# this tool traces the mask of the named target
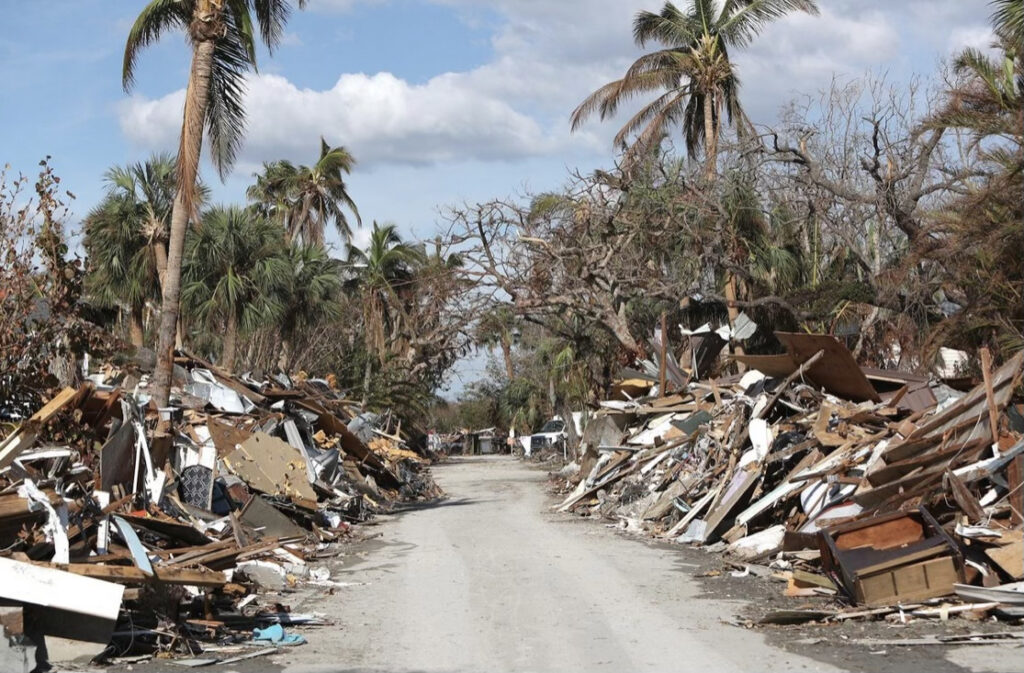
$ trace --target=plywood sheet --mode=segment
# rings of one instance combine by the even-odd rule
[[[224,457],[225,462],[233,472],[255,489],[270,494],[279,494],[313,503],[316,503],[316,495],[308,481],[304,457],[294,448],[282,440],[258,431],[232,452]]]
[[[732,359],[747,366],[748,368],[757,370],[770,377],[777,378],[783,378],[794,372],[798,366],[789,353],[774,355],[733,355]]]
[[[824,351],[824,356],[810,368],[808,374],[815,383],[836,396],[856,402],[865,401],[880,401],[879,395],[846,347],[832,335],[779,332],[775,335],[786,348],[789,355],[797,365],[804,363],[819,351]]]

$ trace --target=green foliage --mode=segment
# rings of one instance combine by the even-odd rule
[[[141,309],[146,302],[159,300],[160,293],[161,259],[166,260],[166,242],[168,225],[175,192],[175,168],[173,159],[167,155],[154,155],[145,162],[110,168],[105,176],[107,190],[101,202],[88,214],[83,223],[84,235],[83,244],[88,258],[86,288],[91,299],[102,306],[111,307],[125,304],[127,309]]]
[[[346,208],[355,215],[357,223],[361,226],[361,219],[355,204],[349,195],[343,176],[351,172],[355,158],[343,147],[331,147],[321,138],[320,159],[312,166],[296,165],[284,160],[264,163],[263,170],[255,175],[256,181],[247,192],[248,198],[260,211],[277,220],[286,229],[288,240],[323,246],[327,224],[332,222],[346,244],[351,244],[352,231],[345,213]]]
[[[282,333],[291,337],[304,326],[337,320],[341,317],[342,265],[340,261],[332,258],[322,246],[293,243],[287,249],[285,258],[287,277],[286,282],[278,282],[274,288],[274,300],[278,307],[279,323]]]
[[[694,158],[701,148],[707,147],[710,163],[714,163],[715,139],[706,137],[708,129],[717,137],[723,112],[730,125],[739,121],[739,132],[745,132],[744,114],[738,98],[739,80],[729,56],[730,48],[747,46],[769,23],[793,11],[817,13],[815,0],[730,0],[720,3],[713,0],[691,0],[685,12],[669,1],[659,13],[638,11],[633,23],[634,42],[641,48],[656,42],[664,48],[639,57],[628,69],[623,77],[600,88],[583,101],[572,113],[572,129],[576,129],[596,111],[602,120],[614,116],[620,106],[633,98],[654,92],[658,94],[654,101],[641,108],[617,133],[614,144],[627,149],[627,160],[632,164],[656,150],[671,125],[681,124],[688,154]]]
[[[282,313],[282,308],[276,300],[282,287],[287,287],[291,280],[289,260],[283,253],[279,230],[274,223],[248,210],[234,206],[214,208],[204,213],[201,226],[187,239],[183,270],[182,302],[188,314],[212,330],[232,321],[244,330],[252,330],[275,322]]]
[[[130,91],[134,85],[137,60],[143,49],[157,42],[168,32],[184,30],[193,43],[204,40],[214,39],[213,65],[209,83],[210,91],[205,123],[213,160],[223,179],[234,162],[241,144],[245,124],[243,103],[245,74],[256,69],[255,24],[265,45],[271,50],[279,43],[292,6],[288,0],[229,0],[225,2],[211,2],[207,0],[151,0],[139,14],[129,32],[123,56],[122,83],[125,90]],[[295,4],[301,9],[307,0],[297,0]]]

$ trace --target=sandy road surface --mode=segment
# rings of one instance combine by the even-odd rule
[[[441,505],[404,513],[382,526],[384,544],[367,555],[367,562],[337,569],[333,580],[369,583],[339,589],[335,596],[308,606],[333,618],[341,628],[310,633],[310,644],[290,651],[285,671],[589,671],[625,672],[630,671],[809,671],[838,670],[766,645],[761,635],[721,623],[738,611],[734,604],[697,599],[697,584],[683,572],[672,552],[627,540],[597,524],[572,520],[548,512],[540,473],[506,457],[460,459],[433,469],[451,498]]]

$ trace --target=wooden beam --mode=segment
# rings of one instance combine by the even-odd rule
[[[997,443],[999,438],[998,421],[998,413],[996,404],[991,372],[991,355],[989,349],[984,347],[980,349],[982,365],[982,371],[985,389],[988,412],[992,438],[992,443]]]
[[[203,568],[195,569],[166,566],[154,566],[154,577],[149,577],[138,568],[133,566],[98,565],[86,563],[58,564],[34,561],[32,565],[66,571],[73,574],[124,584],[143,584],[154,582],[170,584],[193,585],[203,587],[220,587],[227,583],[227,578],[223,573]]]
[[[663,310],[660,317],[661,341],[659,364],[659,396],[664,398],[667,394],[666,385],[666,366],[667,344],[666,321],[666,314]]]

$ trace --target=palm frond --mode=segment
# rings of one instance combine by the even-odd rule
[[[616,135],[613,142],[618,146],[624,147],[628,145],[628,140],[631,136],[642,134],[646,126],[651,135],[661,135],[665,133],[665,128],[672,118],[678,115],[679,109],[672,110],[668,108],[678,108],[687,98],[688,91],[679,91],[673,90],[665,93],[643,107],[631,118],[625,124]]]
[[[728,0],[723,8],[721,23],[718,27],[718,32],[727,43],[739,46],[746,46],[770,23],[790,13],[799,11],[812,15],[817,15],[819,11],[815,0]]]
[[[666,2],[661,11],[657,13],[646,11],[638,12],[634,19],[633,26],[633,32],[634,42],[641,48],[650,42],[655,41],[669,47],[676,47],[688,45],[695,41],[699,35],[700,26],[693,21],[693,16],[684,14],[671,2]]]
[[[141,50],[158,40],[166,31],[186,27],[191,17],[190,4],[179,0],[152,0],[137,17],[128,35],[123,58],[122,75],[122,85],[125,91],[130,91],[134,84],[134,73],[136,61]]]
[[[284,29],[291,11],[291,4],[285,0],[246,0],[251,1],[263,41],[271,53],[279,43],[284,33]],[[307,4],[307,0],[297,0],[296,4],[299,9],[303,9]]]
[[[1024,4],[1019,0],[994,0],[989,4],[995,8],[991,18],[995,32],[1020,50],[1024,44]]]
[[[244,97],[245,93],[245,73],[250,65],[249,55],[237,25],[230,21],[229,36],[217,41],[214,49],[206,117],[206,122],[212,159],[222,180],[226,178],[241,146],[245,127]]]

